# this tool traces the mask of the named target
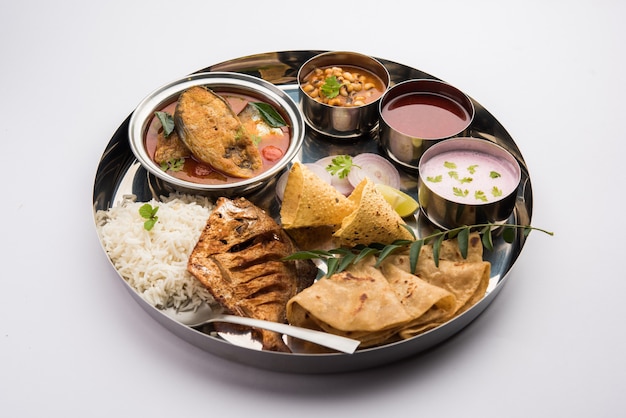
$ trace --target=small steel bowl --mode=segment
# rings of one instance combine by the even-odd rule
[[[309,95],[303,88],[305,78],[315,70],[331,66],[344,67],[356,67],[374,74],[382,82],[381,93],[387,90],[390,84],[390,74],[384,65],[373,57],[353,52],[337,51],[332,51],[317,55],[308,60],[300,67],[297,77],[300,90],[300,104],[307,124],[315,131],[320,134],[337,139],[345,139],[356,138],[374,131],[378,123],[378,104],[380,97],[375,100],[367,102],[362,105],[347,107],[330,105],[319,101]]]
[[[424,152],[419,163],[418,190],[418,199],[422,213],[436,226],[446,229],[453,229],[457,227],[489,223],[499,224],[505,222],[511,215],[514,209],[521,176],[521,168],[514,156],[498,145],[487,140],[469,137],[448,139],[434,145]]]
[[[379,103],[380,122],[379,127],[379,136],[382,147],[390,159],[409,171],[416,171],[421,155],[431,146],[447,138],[469,136],[469,129],[474,117],[475,109],[471,99],[460,90],[442,81],[431,79],[413,79],[399,83],[390,88],[381,99]]]
[[[297,105],[285,92],[269,82],[249,75],[226,72],[207,72],[190,75],[167,84],[155,90],[142,100],[131,115],[128,132],[131,150],[145,169],[164,184],[163,188],[184,193],[192,193],[210,196],[241,196],[249,194],[259,189],[274,179],[300,151],[305,137],[305,124]],[[274,166],[254,177],[217,184],[203,184],[177,178],[164,171],[153,160],[146,147],[146,134],[155,112],[175,103],[182,92],[193,86],[204,86],[216,92],[242,94],[271,104],[284,118],[290,130],[290,143],[285,153]]]

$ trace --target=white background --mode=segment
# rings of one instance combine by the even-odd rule
[[[393,413],[397,416],[566,417],[614,417],[626,408],[626,366],[624,242],[624,151],[626,3],[608,0],[580,1],[344,1],[330,2],[246,1],[2,1],[0,7],[0,125],[2,173],[0,307],[0,409],[6,417],[213,416],[376,416]],[[180,340],[151,319],[128,294],[101,249],[93,224],[92,191],[95,171],[105,147],[119,125],[147,93],[172,79],[226,60],[262,52],[305,49],[351,50],[407,64],[450,82],[484,105],[514,137],[529,165],[534,193],[533,225],[555,231],[555,237],[532,233],[502,292],[484,313],[456,337],[431,351],[382,368],[347,374],[307,376],[269,372],[219,359]]]

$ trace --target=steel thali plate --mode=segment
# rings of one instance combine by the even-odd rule
[[[180,323],[148,303],[118,275],[135,301],[156,321],[183,340],[217,356],[251,366],[283,372],[304,373],[331,373],[351,371],[374,367],[400,360],[434,347],[459,332],[480,315],[494,299],[505,284],[510,271],[524,247],[526,236],[517,233],[516,241],[508,244],[494,237],[494,250],[485,252],[485,259],[492,263],[490,283],[485,296],[471,308],[443,325],[409,339],[377,347],[359,350],[353,354],[332,353],[322,354],[283,353],[263,351],[233,344],[217,336],[199,332]],[[125,194],[135,194],[138,201],[147,201],[168,193],[168,189],[139,165],[130,148],[128,138],[129,115],[121,124],[108,143],[98,165],[93,188],[93,211],[106,210],[120,202]],[[219,71],[238,72],[260,77],[277,85],[298,103],[299,91],[296,78],[299,67],[310,58],[323,51],[302,50],[264,53],[231,60],[202,69],[196,72]],[[476,111],[470,135],[497,143],[516,157],[522,170],[522,178],[519,186],[515,210],[509,222],[530,226],[532,214],[532,188],[527,166],[517,145],[502,125],[481,105],[472,98]],[[343,154],[354,155],[361,152],[380,152],[376,133],[354,140],[340,140],[321,137],[307,127],[307,133],[301,152],[296,158],[303,162],[311,162],[328,155]],[[392,84],[409,79],[419,78],[438,79],[430,74],[386,59],[378,58],[389,70]],[[274,215],[280,210],[271,185],[247,198]],[[415,176],[401,170],[403,190],[415,198],[417,193]],[[413,222],[418,235],[424,235],[433,228],[418,212]]]

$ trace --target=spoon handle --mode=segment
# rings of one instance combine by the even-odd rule
[[[300,327],[293,326],[286,324],[233,315],[219,314],[199,324],[195,324],[194,327],[213,322],[225,322],[269,330],[310,342],[339,351],[350,354],[354,353],[360,343],[360,341],[332,334]]]

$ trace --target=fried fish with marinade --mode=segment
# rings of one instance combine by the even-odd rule
[[[179,159],[190,157],[191,153],[187,147],[182,142],[175,131],[172,132],[166,137],[163,131],[159,131],[157,138],[157,142],[154,159],[159,165],[163,165]]]
[[[285,261],[281,259],[297,250],[290,238],[276,222],[261,209],[244,198],[240,198],[233,200],[221,197],[216,203],[196,246],[189,257],[188,271],[207,287],[216,300],[229,312],[237,315],[278,322],[286,322],[286,304],[289,299],[313,283],[317,270],[311,261]],[[287,352],[291,350],[284,343],[280,334],[265,330],[259,330],[264,350]]]
[[[180,96],[174,114],[175,125],[179,137],[196,159],[211,166],[222,173],[233,177],[244,178],[254,177],[255,171],[262,167],[262,161],[261,156],[251,137],[225,99],[206,88],[201,86],[194,86],[183,92]]]

